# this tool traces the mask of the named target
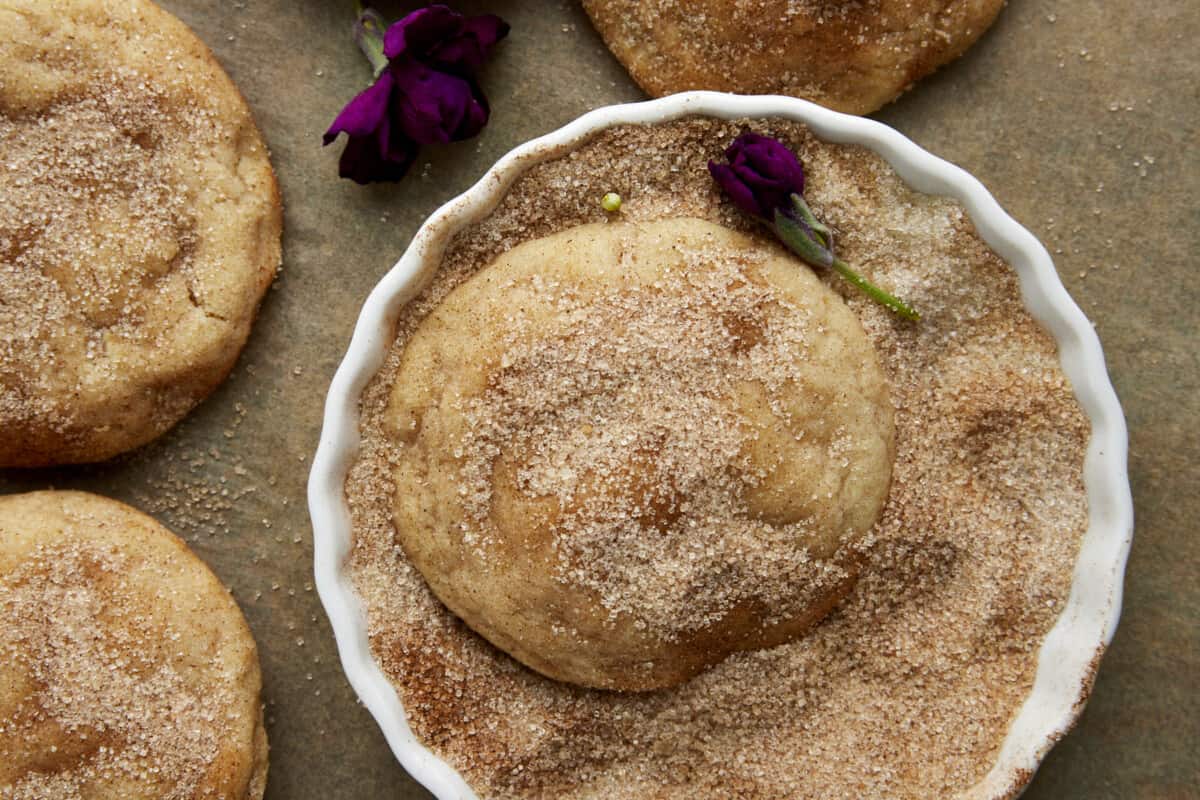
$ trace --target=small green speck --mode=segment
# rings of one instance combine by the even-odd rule
[[[620,195],[614,192],[609,192],[602,197],[600,203],[602,208],[608,212],[616,212],[620,210],[622,203],[622,199]]]

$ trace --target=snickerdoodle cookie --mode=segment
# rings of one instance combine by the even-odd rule
[[[402,546],[438,596],[476,631],[530,667],[560,680],[601,688],[648,689],[677,684],[735,651],[768,647],[796,637],[822,618],[850,587],[857,567],[856,541],[875,524],[887,497],[894,453],[892,408],[878,358],[853,312],[808,268],[781,250],[700,219],[677,218],[636,225],[615,223],[583,225],[515,247],[448,295],[416,329],[401,358],[386,419],[398,443],[394,523]]]
[[[0,467],[102,460],[151,440],[175,424],[229,373],[246,339],[257,308],[279,265],[281,217],[279,194],[264,143],[239,92],[205,46],[182,23],[147,0],[0,0],[0,310]]]
[[[917,80],[962,54],[991,24],[1003,5],[1003,0],[862,0],[858,2],[832,2],[828,0],[706,0],[694,3],[677,0],[584,0],[584,6],[605,42],[641,86],[654,97],[695,88],[751,94],[786,94],[808,99],[842,112],[868,114],[895,98]]]
[[[236,604],[212,572],[178,539],[150,517],[120,503],[82,492],[50,491],[0,497],[0,796],[25,800],[80,798],[141,800],[209,798],[260,800],[266,781],[267,745],[259,696],[261,681],[255,643]]]

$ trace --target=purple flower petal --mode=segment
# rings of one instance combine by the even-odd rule
[[[741,210],[768,220],[773,219],[775,209],[791,209],[791,194],[802,194],[804,187],[804,175],[802,166],[794,153],[777,140],[757,134],[748,133],[738,137],[725,152],[729,165],[709,165],[713,177]]]
[[[384,42],[384,53],[390,59],[394,59],[404,54],[419,58],[427,53],[431,43],[435,45],[447,37],[457,32],[461,15],[444,5],[431,5],[415,10],[391,25],[386,32]]]
[[[407,142],[407,148],[399,146],[400,142],[394,142],[384,145],[382,141],[382,137],[378,135],[364,138],[353,138],[348,141],[339,161],[339,176],[363,184],[379,181],[398,181],[406,175],[415,160],[418,150],[415,143]]]
[[[340,133],[347,133],[348,140],[339,160],[339,175],[363,184],[375,181],[395,181],[404,177],[417,155],[417,144],[404,136],[399,126],[392,123],[390,107],[394,104],[395,76],[385,71],[373,84],[354,98],[338,116],[323,137],[324,145],[332,143]]]
[[[498,17],[490,14],[466,17],[442,5],[432,5],[413,12],[389,27],[384,40],[384,53],[390,60],[405,55],[439,69],[471,76],[480,68],[498,41],[509,33],[509,25]]]
[[[738,176],[730,166],[709,161],[708,166],[710,173],[719,186],[729,197],[736,207],[745,213],[755,216],[764,216],[761,212],[753,191]]]
[[[406,135],[418,144],[431,144],[462,140],[476,135],[488,121],[489,110],[485,99],[473,82],[461,77],[445,73],[407,59],[392,62],[391,68],[396,80],[395,118]]]
[[[805,178],[802,165],[793,151],[776,139],[748,132],[739,137],[726,152],[727,158],[736,159],[753,169],[758,175],[789,188],[789,193],[803,194]]]
[[[508,24],[498,16],[487,14],[463,19],[459,35],[447,39],[430,51],[429,58],[439,66],[454,71],[464,71],[472,75],[478,71],[490,55],[497,43],[507,35],[510,29]]]
[[[323,137],[324,144],[328,145],[334,141],[339,133],[346,132],[351,138],[367,136],[377,130],[381,123],[387,119],[389,102],[395,83],[392,75],[385,71],[372,85],[360,93],[347,104],[335,119]]]

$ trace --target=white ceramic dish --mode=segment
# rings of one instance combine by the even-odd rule
[[[691,115],[731,118],[779,117],[804,122],[823,140],[863,145],[881,155],[910,186],[922,192],[956,198],[969,214],[982,238],[1018,271],[1025,307],[1057,340],[1062,365],[1093,428],[1084,469],[1090,519],[1078,560],[1068,604],[1042,645],[1033,689],[1012,723],[994,766],[964,797],[973,800],[1015,797],[1024,789],[1047,750],[1074,724],[1090,692],[1098,660],[1114,633],[1120,611],[1123,573],[1131,541],[1133,514],[1126,469],[1127,435],[1123,414],[1107,376],[1101,346],[1088,320],[1067,294],[1043,245],[1002,210],[979,182],[957,166],[935,157],[882,123],[834,112],[801,100],[779,96],[749,97],[696,91],[647,102],[601,108],[506,155],[474,186],[442,207],[421,228],[400,260],[372,291],[362,310],[350,345],[329,389],[321,438],[307,489],[314,530],[316,584],[336,636],[342,663],[349,680],[382,729],[394,753],[409,773],[441,800],[473,800],[477,797],[459,774],[415,739],[397,694],[370,654],[365,616],[344,565],[350,546],[350,521],[343,488],[347,471],[357,452],[359,396],[384,359],[398,313],[432,271],[452,234],[489,214],[518,175],[532,165],[557,156],[608,126],[632,123],[657,123]]]

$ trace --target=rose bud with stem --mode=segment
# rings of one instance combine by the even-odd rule
[[[778,140],[753,133],[745,133],[738,137],[726,151],[727,165],[709,161],[708,167],[712,177],[738,208],[768,224],[785,246],[810,265],[833,269],[863,293],[903,318],[916,321],[920,319],[919,313],[903,301],[877,286],[836,256],[834,252],[832,231],[816,219],[803,197],[805,180],[803,166],[795,154]]]

